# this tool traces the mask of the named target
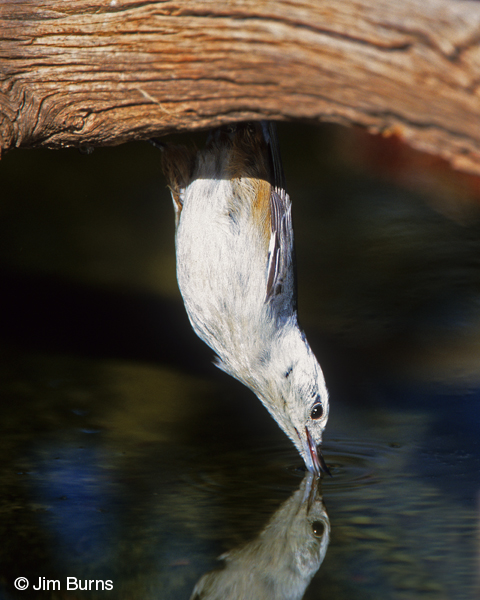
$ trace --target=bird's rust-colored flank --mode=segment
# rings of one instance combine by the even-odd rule
[[[258,231],[261,231],[267,250],[272,232],[271,223],[271,198],[273,175],[269,161],[269,152],[259,123],[238,124],[236,134],[231,144],[228,173],[232,180],[234,194],[243,197],[248,190],[251,196],[249,200],[254,221],[258,224]]]
[[[268,248],[272,231],[271,210],[271,184],[262,179],[257,179],[254,183],[255,195],[252,207],[253,218],[257,225],[259,231],[262,231],[262,237],[265,241],[266,247]]]

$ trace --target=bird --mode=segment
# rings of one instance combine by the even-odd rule
[[[308,473],[304,478],[299,489],[294,492],[275,512],[258,536],[242,546],[228,551],[220,556],[223,566],[203,575],[197,583],[189,600],[302,600],[307,587],[323,562],[329,545],[331,528],[329,518],[313,474]]]
[[[294,245],[290,197],[285,190],[285,180],[275,123],[271,121],[251,121],[222,126],[210,131],[203,150],[153,141],[162,151],[162,166],[172,197],[175,215],[175,237],[177,281],[191,325],[196,333],[216,354],[215,364],[253,391],[300,453],[308,470],[318,476],[322,472],[330,474],[321,451],[322,435],[329,416],[329,398],[323,372],[298,322]]]

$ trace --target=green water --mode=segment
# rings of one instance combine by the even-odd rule
[[[77,152],[15,151],[0,162],[0,280],[2,313],[0,317],[0,599],[60,598],[179,599],[214,599],[474,600],[480,596],[480,326],[479,215],[475,206],[455,219],[410,191],[347,169],[335,152],[341,130],[286,126],[280,130],[286,172],[294,207],[301,321],[325,371],[331,395],[331,417],[325,434],[324,455],[333,477],[310,481],[294,448],[250,392],[211,365],[211,352],[191,332],[175,282],[172,211],[155,149],[145,144],[98,150],[88,157]],[[18,577],[28,578],[29,588],[20,592],[13,586]],[[95,591],[96,581],[110,584],[114,589]],[[92,592],[74,588],[90,581]]]

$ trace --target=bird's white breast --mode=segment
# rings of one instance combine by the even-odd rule
[[[268,248],[255,220],[251,202],[246,194],[235,198],[233,182],[227,179],[205,179],[197,178],[185,189],[182,210],[176,234],[177,272],[178,283],[192,324],[197,334],[223,358],[230,353],[238,353],[241,347],[256,342],[253,338],[265,335],[265,310],[266,272]]]

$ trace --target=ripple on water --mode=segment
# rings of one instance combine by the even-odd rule
[[[402,446],[387,443],[368,440],[368,441],[349,438],[337,438],[332,440],[324,448],[324,454],[332,475],[331,479],[325,479],[328,486],[329,493],[336,492],[360,486],[377,484],[388,476],[388,467],[398,460],[405,451]]]
[[[184,476],[189,484],[208,493],[217,493],[230,487],[249,486],[253,485],[258,488],[289,492],[296,487],[305,474],[305,467],[295,448],[283,443],[276,443],[253,447],[248,450],[223,452],[221,455],[198,458],[200,462],[197,468],[188,471]],[[384,480],[388,476],[390,464],[398,461],[406,451],[400,446],[381,442],[360,440],[349,438],[335,438],[324,445],[323,450],[325,459],[333,477],[323,476],[323,483],[327,486],[324,491],[336,493],[359,486],[372,485]]]

